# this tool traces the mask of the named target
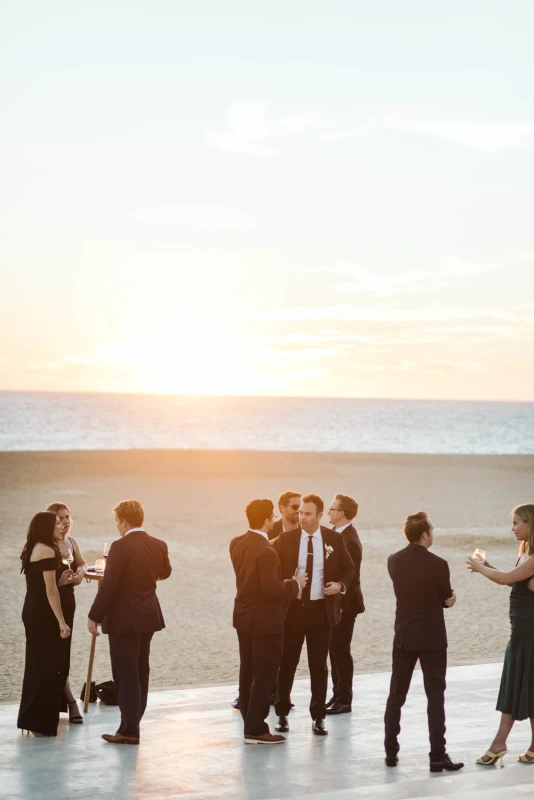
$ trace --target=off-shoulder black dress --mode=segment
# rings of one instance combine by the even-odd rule
[[[56,570],[56,581],[66,568],[57,558],[48,558],[26,564],[25,572],[27,589],[22,614],[26,637],[26,654],[22,694],[17,724],[18,728],[30,730],[49,736],[56,736],[60,711],[64,703],[64,688],[68,673],[70,654],[70,637],[64,640],[60,636],[59,625],[48,600],[43,571]],[[70,595],[59,590],[64,618],[67,625],[71,626],[75,608],[67,599]]]

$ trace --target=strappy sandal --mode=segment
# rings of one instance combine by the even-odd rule
[[[526,752],[518,757],[518,762],[528,764],[534,764],[534,754],[531,750],[527,750]]]
[[[66,704],[69,706],[69,723],[78,724],[83,724],[83,719],[79,712],[79,708],[76,700]],[[70,707],[74,705],[79,713],[73,716],[70,715]]]
[[[486,766],[494,766],[500,759],[500,766],[503,767],[503,759],[507,752],[508,751],[504,750],[498,753],[493,753],[488,750],[483,756],[477,759],[476,764]]]

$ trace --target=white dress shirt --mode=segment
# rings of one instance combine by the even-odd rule
[[[124,534],[125,536],[133,532],[139,532],[137,531],[146,532],[143,527],[137,527],[135,528],[130,529]]]
[[[324,553],[323,538],[319,527],[312,537],[313,553],[313,575],[308,577],[308,581],[311,581],[310,600],[324,600]],[[306,570],[308,543],[309,534],[302,529],[301,535],[298,562],[298,574],[304,574]],[[300,589],[298,597],[301,598],[303,592]]]
[[[348,523],[342,526],[335,526],[336,530],[335,532],[341,533],[353,523],[349,522]]]
[[[251,531],[263,536],[268,542],[269,540],[268,534],[263,531],[255,529],[250,529]]]

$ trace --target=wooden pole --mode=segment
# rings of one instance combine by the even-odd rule
[[[91,644],[85,689],[84,702],[84,713],[88,712],[91,683],[96,643],[96,635],[93,634]],[[100,588],[100,581],[97,579],[97,593]]]

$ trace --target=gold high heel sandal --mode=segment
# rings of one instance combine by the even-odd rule
[[[526,752],[518,757],[518,762],[523,763],[530,764],[534,764],[534,754],[531,750],[527,750]]]
[[[503,759],[507,752],[507,749],[495,754],[488,750],[484,755],[476,760],[476,764],[486,766],[492,766],[496,764],[500,759],[500,767],[503,768]],[[489,759],[487,761],[483,760],[485,758]]]

